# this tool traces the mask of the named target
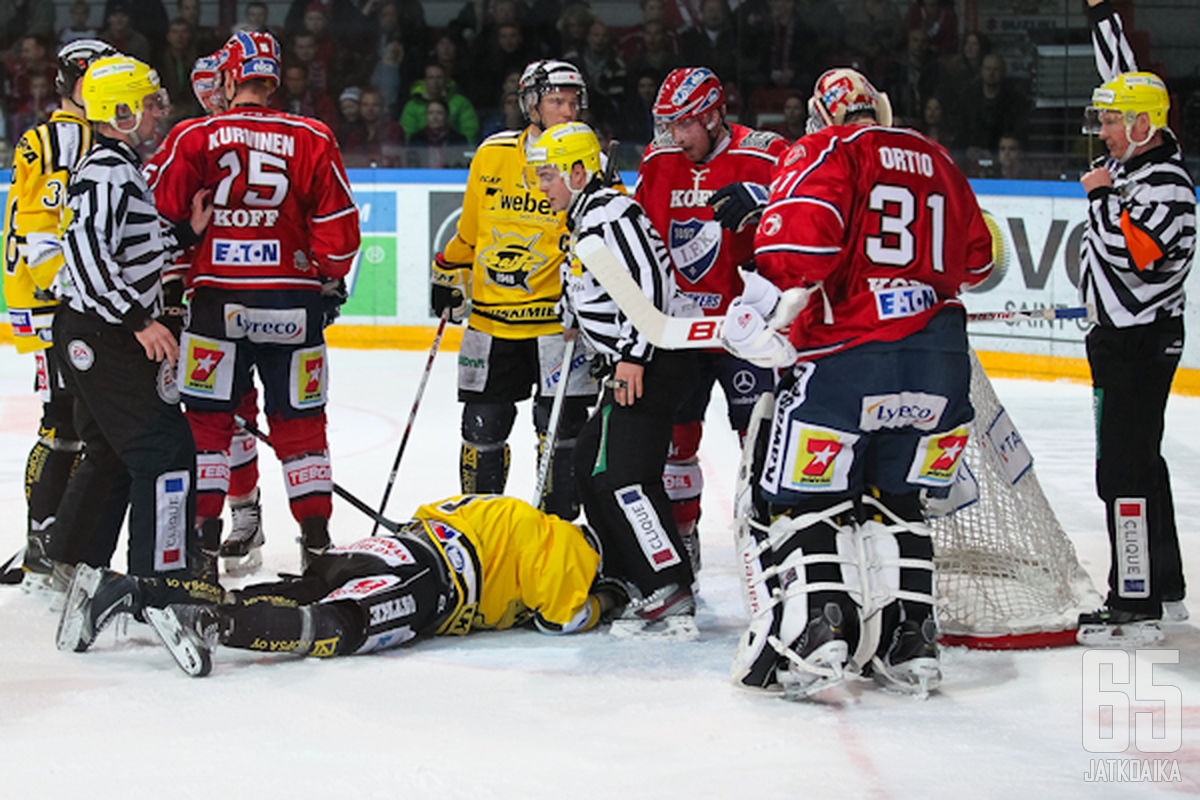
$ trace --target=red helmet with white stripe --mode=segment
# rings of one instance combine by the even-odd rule
[[[722,84],[714,72],[704,67],[686,67],[672,70],[660,86],[653,108],[654,122],[658,127],[702,114],[711,109],[718,109],[724,117],[725,109],[725,94]]]
[[[226,54],[224,62],[218,66],[217,73],[231,72],[236,84],[255,79],[263,79],[278,85],[281,79],[280,50],[278,42],[271,33],[258,31],[244,31],[234,34],[226,43],[222,51]]]

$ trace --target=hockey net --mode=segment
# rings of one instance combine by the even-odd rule
[[[931,519],[935,541],[938,611],[943,643],[987,649],[1010,649],[1074,645],[1078,614],[1099,607],[1100,599],[1049,504],[1036,477],[1030,455],[1012,425],[976,355],[971,352],[971,398],[976,411],[956,490],[940,511],[958,507],[952,514]],[[975,492],[972,483],[978,487],[978,499],[968,501]]]

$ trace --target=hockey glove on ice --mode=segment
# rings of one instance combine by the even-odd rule
[[[433,315],[440,317],[445,310],[450,309],[449,321],[459,325],[467,315],[466,299],[469,293],[471,264],[455,264],[447,261],[439,252],[435,257],[432,269],[430,302]]]
[[[335,279],[328,279],[323,282],[321,290],[322,318],[322,327],[327,329],[340,315],[341,306],[348,300],[348,292],[344,279],[339,278]]]
[[[748,226],[756,224],[766,207],[769,196],[767,186],[749,182],[735,182],[719,189],[709,198],[708,203],[713,209],[713,218],[724,228],[737,232],[741,231]]]

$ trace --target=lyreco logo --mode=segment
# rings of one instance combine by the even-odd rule
[[[306,324],[306,314],[304,308],[275,309],[248,308],[234,304],[227,304],[224,309],[226,338],[231,339],[245,338],[255,343],[286,343],[303,342],[307,335]]]
[[[909,427],[921,430],[930,430],[938,426],[948,402],[944,396],[915,392],[903,392],[891,394],[863,396],[859,427],[864,431]]]

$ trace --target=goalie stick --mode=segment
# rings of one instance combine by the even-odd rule
[[[401,528],[400,524],[381,515],[361,500],[346,490],[334,481],[332,485],[334,493],[371,518],[380,526],[392,532],[399,532]],[[237,424],[256,438],[274,448],[266,433],[239,415],[234,415],[234,419]]]

